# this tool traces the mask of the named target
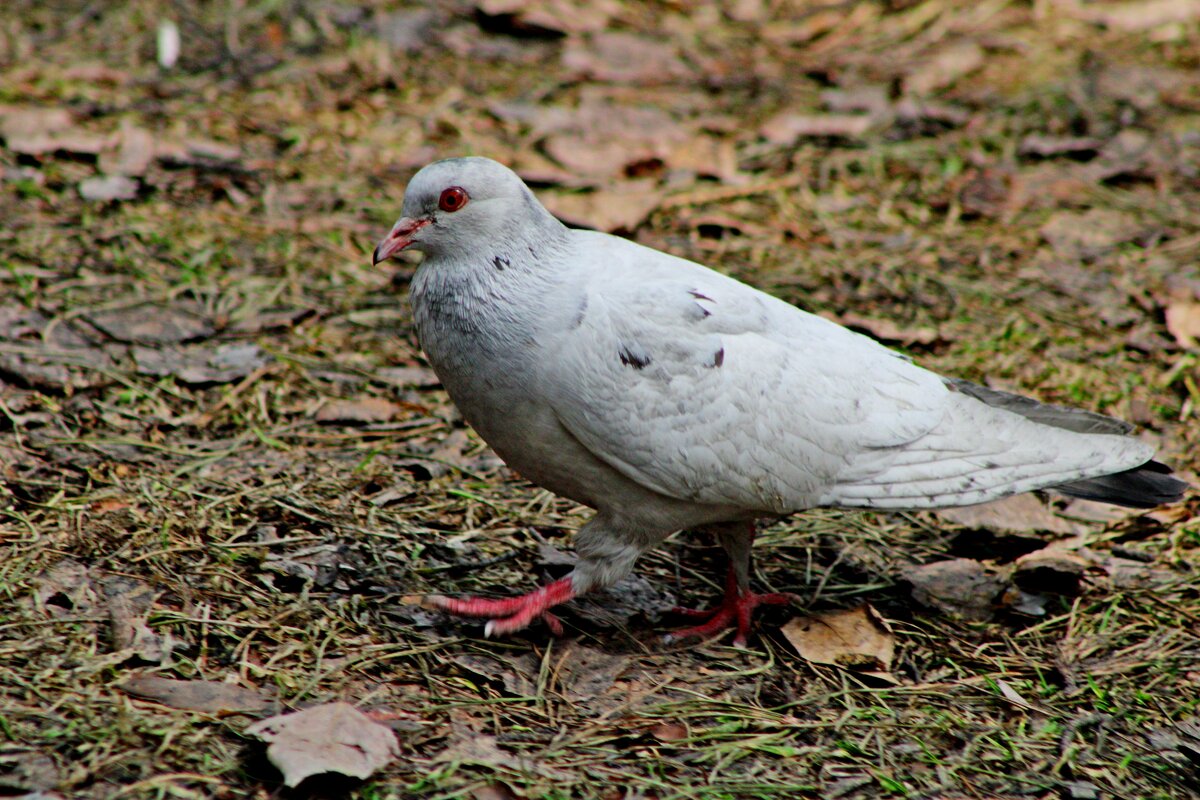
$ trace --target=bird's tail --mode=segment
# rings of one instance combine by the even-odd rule
[[[1178,501],[1189,486],[1187,482],[1174,477],[1170,468],[1159,462],[1151,460],[1137,467],[1114,473],[1058,485],[1049,488],[1069,496],[1135,508],[1149,508]]]

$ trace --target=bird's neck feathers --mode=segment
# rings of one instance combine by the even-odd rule
[[[426,256],[414,277],[410,294],[418,330],[424,338],[436,328],[440,332],[482,333],[491,336],[504,335],[504,331],[526,329],[528,324],[512,326],[516,322],[540,315],[539,303],[560,278],[558,271],[562,255],[569,244],[569,230],[546,212],[546,219],[535,225],[510,225],[489,240],[466,247],[445,250]]]

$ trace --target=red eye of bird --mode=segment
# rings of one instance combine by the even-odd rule
[[[439,207],[442,211],[449,212],[454,212],[459,210],[468,203],[469,196],[463,188],[455,186],[446,189],[442,192],[439,201]]]

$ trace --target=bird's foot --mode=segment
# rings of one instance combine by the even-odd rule
[[[737,647],[745,647],[750,630],[752,614],[755,608],[762,605],[788,605],[798,598],[794,595],[786,593],[755,593],[735,587],[727,590],[722,602],[714,608],[706,609],[675,608],[672,612],[694,619],[704,619],[703,623],[678,630],[664,636],[664,642],[671,643],[690,638],[710,638],[734,627],[736,634],[732,644]]]
[[[491,599],[474,597],[452,598],[439,595],[426,596],[422,605],[459,616],[489,619],[483,633],[488,637],[512,633],[523,629],[540,617],[555,636],[562,636],[564,631],[561,621],[547,609],[575,598],[575,592],[569,576],[531,592],[514,598]]]

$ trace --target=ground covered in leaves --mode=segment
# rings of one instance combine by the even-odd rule
[[[414,345],[404,290],[416,260],[372,268],[369,252],[397,215],[406,178],[434,157],[482,153],[514,165],[559,216],[699,260],[903,349],[936,370],[1130,419],[1187,476],[1200,466],[1200,271],[1200,7],[1190,0],[805,3],[462,0],[413,7],[381,2],[7,3],[0,37],[0,793],[48,798],[293,796],[532,798],[1191,798],[1200,793],[1200,527],[1196,499],[1146,514],[1038,497],[936,515],[809,513],[762,530],[756,583],[801,595],[799,607],[765,613],[750,649],[659,643],[674,603],[702,604],[717,592],[713,543],[681,535],[643,562],[635,580],[567,609],[562,640],[540,628],[497,642],[411,602],[421,592],[511,594],[570,569],[569,534],[588,514],[519,480],[464,426]],[[325,765],[303,748],[276,756],[289,727],[328,754],[349,750],[364,762],[286,789],[277,767]],[[345,730],[374,737],[335,747],[327,738]]]

